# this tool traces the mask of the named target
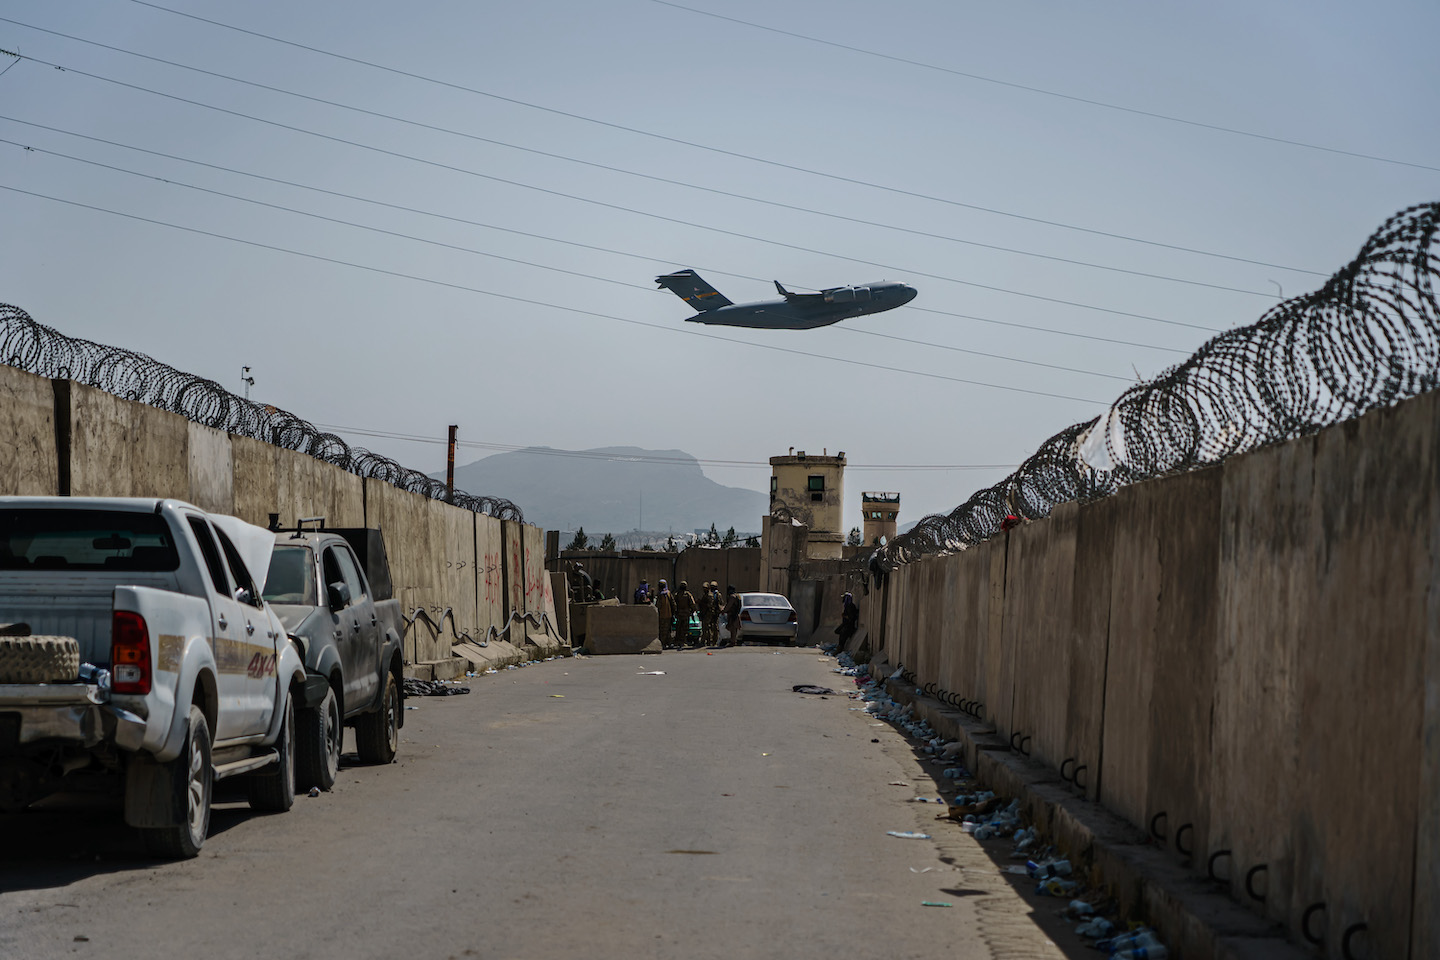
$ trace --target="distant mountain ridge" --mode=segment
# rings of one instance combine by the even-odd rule
[[[680,450],[652,450],[635,447],[610,447],[573,451],[539,447],[493,455],[455,469],[455,486],[472,494],[501,496],[514,502],[523,510],[527,523],[569,532],[582,525],[593,542],[608,532],[616,534],[636,529],[685,533],[714,524],[722,534],[732,525],[739,532],[758,532],[768,507],[768,496],[760,491],[723,485],[706,477],[694,456]]]

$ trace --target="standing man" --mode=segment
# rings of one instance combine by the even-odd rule
[[[850,640],[858,630],[859,614],[858,606],[854,603],[852,593],[846,592],[842,598],[842,612],[840,625],[836,629],[839,639],[839,649],[843,651]]]
[[[690,619],[697,609],[696,599],[687,588],[687,582],[681,581],[678,585],[678,592],[675,597],[676,631],[676,646],[687,646],[690,642]]]
[[[633,601],[637,605],[650,603],[650,589],[648,585],[648,580],[642,579],[639,585],[634,592]]]
[[[702,628],[701,640],[703,645],[708,646],[716,645],[718,641],[718,619],[721,612],[722,602],[718,592],[718,581],[710,581],[705,584],[704,592],[700,601],[700,612]]]
[[[729,636],[729,645],[738,645],[739,620],[741,607],[740,598],[733,585],[728,585],[727,590],[727,596],[724,609]],[[719,646],[728,645],[723,643]]]
[[[668,587],[666,580],[662,579],[658,581],[658,592],[655,599],[656,606],[659,617],[659,638],[663,649],[670,645],[672,625],[674,612],[673,605],[673,599]]]

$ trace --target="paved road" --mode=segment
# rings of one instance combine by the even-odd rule
[[[305,958],[626,958],[957,958],[1081,956],[1079,945],[1054,917],[1057,901],[1026,902],[983,847],[950,825],[933,823],[934,805],[906,802],[918,794],[936,795],[928,770],[892,729],[876,726],[845,697],[806,697],[790,692],[796,683],[846,684],[814,650],[674,651],[659,657],[560,660],[474,680],[471,696],[412,700],[398,764],[384,767],[346,766],[333,794],[299,798],[290,814],[260,816],[235,801],[217,806],[210,837],[199,859],[178,864],[147,861],[111,806],[53,802],[0,822],[0,958],[104,957]],[[891,839],[886,830],[930,830],[935,841]]]

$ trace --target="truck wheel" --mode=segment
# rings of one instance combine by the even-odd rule
[[[393,673],[386,672],[381,706],[378,710],[360,717],[355,727],[356,743],[360,758],[363,762],[375,764],[387,764],[393,762],[398,750],[399,737],[400,697]]]
[[[296,745],[295,756],[297,786],[304,790],[314,788],[329,791],[336,781],[344,729],[340,704],[332,686],[327,688],[325,698],[317,707],[300,710],[296,723]]]
[[[57,636],[0,637],[0,683],[19,684],[66,682],[75,680],[79,674],[80,656],[78,641],[74,638]]]
[[[144,829],[143,834],[147,849],[154,856],[172,859],[187,859],[197,856],[208,834],[213,787],[213,776],[210,735],[205,715],[198,706],[192,704],[189,709],[188,728],[185,746],[180,755],[168,763],[170,797],[165,798],[175,812],[183,814],[182,822],[170,826]]]
[[[284,705],[284,718],[277,744],[278,762],[274,771],[264,770],[248,777],[247,789],[249,804],[255,810],[270,812],[286,812],[292,807],[295,795],[296,776],[294,747],[296,722],[291,697],[287,694]]]

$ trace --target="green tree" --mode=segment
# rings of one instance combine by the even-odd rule
[[[753,547],[757,548],[761,546],[759,538],[754,535],[750,535],[745,541],[744,545],[747,547]]]
[[[643,551],[654,552],[654,547],[649,543],[645,543],[639,548]]]
[[[739,539],[733,526],[729,527],[721,540],[721,546],[724,548],[734,547]]]
[[[598,549],[602,551],[616,551],[616,541],[612,534],[607,532],[602,539],[599,545]]]
[[[720,536],[717,530],[716,525],[712,522],[711,526],[708,532],[705,536],[704,541],[707,545],[714,545],[720,543]]]
[[[665,546],[665,552],[674,553],[678,553],[679,551],[678,545],[672,532],[668,537]]]
[[[572,539],[565,549],[572,551],[578,551],[587,549],[589,542],[588,538],[581,525],[577,530]]]
[[[847,536],[846,545],[851,546],[860,546],[863,542],[861,531],[859,527],[853,527]]]

